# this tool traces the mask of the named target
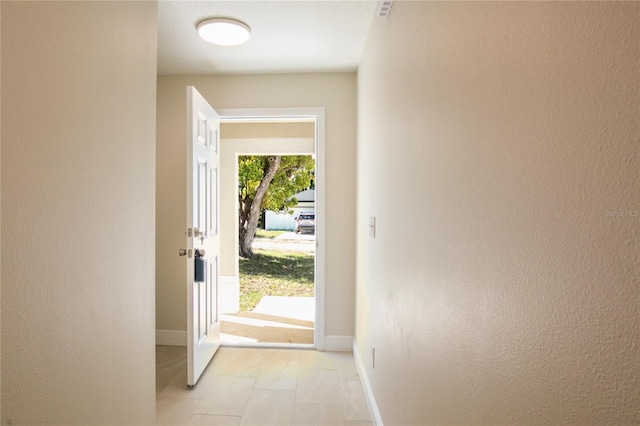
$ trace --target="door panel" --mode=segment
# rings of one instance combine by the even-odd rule
[[[218,181],[219,158],[218,153],[219,115],[191,85],[187,90],[187,104],[188,130],[187,141],[188,181],[187,196],[187,243],[188,251],[187,286],[188,304],[187,308],[188,330],[188,370],[187,385],[194,386],[220,345],[220,327],[218,309],[218,298],[219,278],[218,263],[219,255],[218,214],[219,210]],[[194,280],[194,268],[197,255],[204,260],[204,278],[201,283]]]

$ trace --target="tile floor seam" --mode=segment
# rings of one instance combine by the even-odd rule
[[[160,348],[163,362],[157,364],[157,383],[166,384],[157,389],[158,413],[159,423],[186,424],[248,424],[256,421],[256,415],[251,413],[251,399],[255,392],[278,399],[286,395],[284,413],[276,412],[275,417],[280,424],[345,424],[372,425],[368,410],[364,413],[362,388],[359,376],[353,372],[355,368],[353,357],[340,353],[298,350],[292,353],[282,349],[241,350],[221,351],[225,355],[214,359],[203,375],[201,384],[208,385],[202,396],[171,395],[172,392],[181,392],[179,376],[183,373],[186,350],[169,350]],[[251,384],[245,391],[244,400],[233,414],[202,412],[203,399],[215,397],[215,379],[223,377],[229,382]],[[287,389],[283,387],[281,379],[289,373]],[[169,355],[182,356],[178,361],[172,361]],[[267,403],[266,410],[274,415],[272,407]],[[312,400],[319,397],[325,402]],[[159,395],[166,390],[167,396]],[[221,395],[226,399],[230,395]]]

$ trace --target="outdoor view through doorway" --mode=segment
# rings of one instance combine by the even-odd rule
[[[224,313],[221,318],[221,340],[223,344],[240,345],[314,345],[315,295],[315,254],[316,250],[315,231],[315,143],[306,143],[307,148],[283,149],[281,145],[276,153],[266,155],[261,148],[259,155],[248,155],[240,149],[236,153],[237,175],[237,205],[239,300],[238,312]],[[300,123],[272,123],[266,134],[246,130],[248,123],[242,123],[244,130],[227,130],[227,137],[252,135],[278,147],[278,139],[286,139],[290,142],[308,132],[314,137],[315,122]],[[263,133],[268,124],[260,123]],[[220,137],[225,138],[224,128]]]

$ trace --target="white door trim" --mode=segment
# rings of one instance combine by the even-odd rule
[[[325,107],[316,107],[304,108],[294,107],[292,108],[250,108],[228,109],[220,108],[216,110],[220,116],[221,121],[243,120],[248,121],[262,120],[315,119],[316,126],[315,143],[316,167],[316,232],[315,281],[315,304],[314,345],[317,350],[323,351],[325,347],[324,335],[325,327],[325,226],[326,185],[325,174]]]

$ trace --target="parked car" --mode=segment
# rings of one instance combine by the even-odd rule
[[[302,232],[306,232],[315,233],[315,213],[303,213],[305,212],[299,214],[295,221],[295,233],[298,234]]]

